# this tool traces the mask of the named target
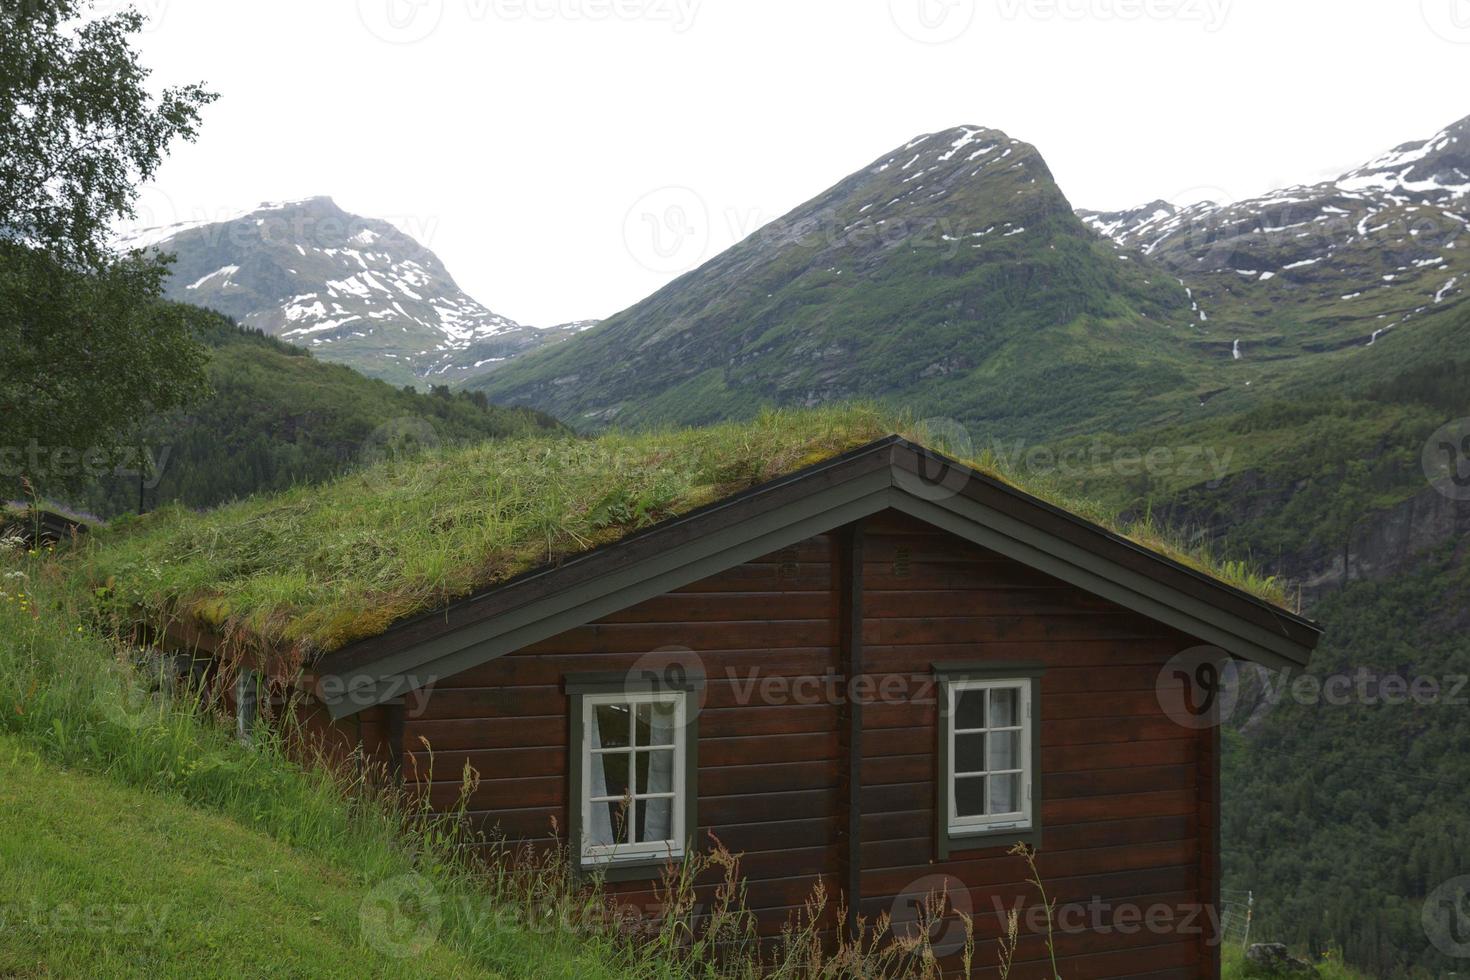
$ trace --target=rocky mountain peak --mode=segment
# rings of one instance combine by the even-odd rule
[[[1350,172],[1337,181],[1337,186],[1347,191],[1378,191],[1404,198],[1405,203],[1445,203],[1470,195],[1470,117],[1466,117],[1427,140],[1405,143]]]
[[[368,374],[401,383],[446,382],[481,373],[522,352],[577,332],[569,327],[537,331],[496,313],[466,294],[429,247],[391,222],[346,212],[328,195],[294,201],[266,202],[250,210],[202,221],[189,221],[135,231],[119,239],[122,248],[154,249],[176,255],[167,290],[170,298],[216,309],[243,324],[315,350],[322,358],[347,363]]]
[[[1135,253],[1163,265],[1189,289],[1201,322],[1261,338],[1281,355],[1300,347],[1309,352],[1372,344],[1381,335],[1465,295],[1470,281],[1470,121],[1467,117],[1427,139],[1403,144],[1334,180],[1284,188],[1254,198],[1223,204],[1207,202],[1181,207],[1161,201],[1119,212],[1078,211],[1080,218],[1127,253]],[[1298,326],[1291,336],[1279,332],[1280,310],[1289,305]]]
[[[937,133],[920,135],[877,160],[864,172],[868,178],[880,180],[897,191],[897,196],[884,201],[868,201],[876,215],[894,206],[905,209],[939,200],[954,191],[980,181],[1042,185],[1049,190],[1055,187],[1052,175],[1041,155],[1033,145],[1010,137],[1000,130],[980,126],[964,125]]]
[[[1078,355],[1077,344],[1106,346],[1126,332],[1129,365],[1148,364],[1164,374],[1178,342],[1170,330],[1190,323],[1189,299],[1171,276],[1153,276],[1096,239],[1077,218],[1037,148],[995,129],[968,124],[906,140],[719,255],[578,338],[510,365],[475,384],[499,401],[540,405],[573,425],[695,423],[747,413],[762,404],[807,405],[857,398],[890,398],[959,418],[1025,417],[1040,430],[1065,426],[1076,406],[1110,399],[1138,401],[1115,386],[1111,368]],[[1081,361],[1068,373],[1072,405],[1050,398],[1041,382],[1027,388],[1027,405],[990,382],[988,372],[1005,362],[1008,378],[1045,375],[1069,358]]]

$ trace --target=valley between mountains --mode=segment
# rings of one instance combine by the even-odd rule
[[[168,294],[396,384],[461,386],[550,413],[581,430],[611,425],[690,424],[750,415],[762,407],[873,398],[1005,436],[1050,439],[1086,432],[1185,423],[1205,414],[1242,410],[1322,365],[1369,357],[1378,339],[1454,307],[1470,281],[1470,118],[1425,139],[1390,150],[1330,182],[1287,188],[1248,201],[1177,204],[1160,201],[1117,213],[1076,209],[1056,183],[1039,149],[996,130],[972,126],[917,137],[884,155],[637,304],[607,319],[535,328],[513,322],[462,292],[439,257],[389,223],[344,212],[327,197],[268,205],[222,220],[137,231],[122,243],[177,255]]]

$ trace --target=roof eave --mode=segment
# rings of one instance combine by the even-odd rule
[[[318,665],[318,692],[335,717],[350,714],[725,569],[888,508],[899,510],[1055,576],[1241,657],[1275,667],[1304,666],[1321,633],[1317,625],[923,447],[892,436],[717,502],[552,567],[543,568],[331,654]]]

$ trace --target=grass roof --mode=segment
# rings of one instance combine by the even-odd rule
[[[945,451],[928,432],[872,408],[849,407],[767,413],[752,421],[694,429],[633,434],[611,433],[592,439],[553,435],[510,439],[383,462],[327,483],[235,503],[200,514],[176,506],[113,524],[82,545],[73,572],[93,592],[102,609],[130,620],[194,622],[247,646],[309,658],[386,630],[393,622],[502,583],[508,579],[895,433]],[[1183,551],[1151,526],[1113,529],[1187,564],[1279,603],[1280,589],[1237,563],[1218,564]],[[1057,499],[1042,487],[1021,487],[1105,525],[1108,516],[1080,502]],[[965,462],[1004,479],[985,458]]]

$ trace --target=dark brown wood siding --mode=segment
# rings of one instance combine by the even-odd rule
[[[691,650],[708,678],[699,718],[698,841],[712,833],[743,857],[750,904],[767,932],[775,932],[821,880],[834,898],[844,891],[851,858],[859,862],[863,915],[903,914],[906,894],[947,881],[976,916],[978,976],[989,975],[1006,908],[1038,905],[1022,861],[999,846],[936,858],[935,821],[937,791],[934,663],[1039,662],[1047,668],[1040,685],[1040,869],[1052,897],[1086,921],[1057,935],[1058,967],[1064,977],[1218,976],[1213,947],[1182,918],[1213,898],[1217,887],[1217,739],[1174,724],[1159,706],[1154,685],[1164,662],[1194,641],[1140,616],[905,516],[885,514],[865,522],[860,638],[869,697],[860,716],[859,847],[848,851],[847,714],[839,697],[810,679],[842,676],[840,531],[753,561],[457,675],[405,699],[406,777],[444,807],[456,802],[466,764],[481,777],[468,809],[486,825],[515,840],[550,841],[567,827],[569,700],[560,685],[568,674],[627,671],[648,653],[671,647]],[[1025,929],[1024,920],[1017,975],[1036,975],[1046,955],[1042,937]],[[653,907],[650,882],[615,885],[624,902]],[[1124,917],[1168,909],[1174,925],[1136,928]]]
[[[435,803],[449,806],[458,796],[464,764],[472,765],[482,780],[468,807],[487,827],[514,839],[549,839],[553,826],[567,828],[569,700],[560,686],[567,674],[629,671],[642,657],[660,650],[687,648],[708,677],[699,719],[698,842],[707,843],[711,832],[743,858],[751,906],[767,930],[775,932],[821,878],[835,891],[838,764],[837,707],[823,694],[800,706],[767,686],[836,674],[838,667],[833,537],[823,536],[716,575],[440,682],[418,712],[411,696],[406,731],[411,773],[434,773],[427,786]],[[628,905],[653,907],[656,898],[648,882],[612,885]]]
[[[1028,931],[1024,910],[1040,904],[1022,858],[1006,855],[1007,845],[953,852],[945,862],[936,855],[937,743],[935,690],[924,683],[936,663],[1041,663],[1046,669],[1041,681],[1040,871],[1051,897],[1085,925],[1057,934],[1058,968],[1063,976],[1200,976],[1204,944],[1182,920],[1198,909],[1202,884],[1201,811],[1208,775],[1200,770],[1203,738],[1166,717],[1154,692],[1158,674],[1169,658],[1194,642],[1151,621],[909,518],[885,515],[868,523],[864,551],[864,659],[875,686],[911,696],[884,697],[864,709],[862,909],[870,918],[885,911],[901,915],[907,898],[944,882],[976,916],[977,964],[989,968],[1008,908],[1023,909],[1018,972],[1033,976],[1046,955],[1042,935]],[[1168,909],[1181,926],[1133,929],[1125,917]]]

